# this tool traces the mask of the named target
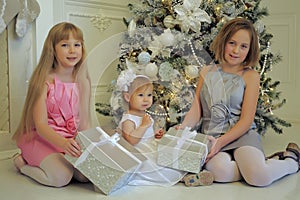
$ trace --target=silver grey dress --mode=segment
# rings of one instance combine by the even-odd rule
[[[218,137],[225,133],[232,127],[236,124],[240,117],[243,98],[245,87],[245,83],[243,77],[238,75],[224,72],[219,66],[216,70],[212,70],[208,72],[204,79],[204,83],[201,90],[200,94],[200,98],[202,107],[202,119],[201,132],[216,137]],[[250,128],[246,133],[236,140],[232,142],[223,148],[222,151],[228,150],[235,149],[242,146],[252,146],[257,148],[263,151],[260,135],[257,132],[255,123],[253,122]],[[244,72],[247,70],[246,68]]]

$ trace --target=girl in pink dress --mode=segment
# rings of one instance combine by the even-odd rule
[[[14,163],[17,169],[23,174],[30,177],[40,183],[48,186],[59,187],[67,185],[73,177],[80,181],[87,181],[87,179],[79,172],[64,158],[64,154],[76,157],[80,157],[81,149],[74,139],[78,131],[89,128],[90,124],[89,104],[90,96],[90,79],[86,68],[83,62],[86,56],[82,31],[77,27],[70,23],[63,22],[56,25],[51,29],[45,41],[42,53],[41,58],[31,77],[23,111],[19,125],[13,137],[22,153],[14,158]]]

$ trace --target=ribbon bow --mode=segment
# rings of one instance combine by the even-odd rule
[[[192,139],[196,136],[197,132],[194,130],[195,131],[190,131],[191,128],[189,127],[185,127],[185,128],[182,132],[182,133],[181,137],[177,140],[177,144],[176,147],[179,148],[188,140]]]
[[[111,143],[115,146],[120,139],[120,135],[117,133],[111,136],[109,136],[105,134],[103,134],[103,130],[101,128],[97,127],[96,128],[97,130],[102,133],[100,137],[98,142],[91,142],[91,143],[81,155],[76,161],[74,164],[74,167],[76,167],[80,164],[85,161],[87,157],[92,151],[95,147],[100,146],[107,143]]]

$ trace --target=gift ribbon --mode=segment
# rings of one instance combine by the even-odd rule
[[[198,141],[192,139],[197,135],[197,133],[194,129],[194,131],[190,131],[191,128],[189,127],[185,127],[180,138],[178,138],[176,146],[174,147],[174,151],[172,155],[173,160],[172,167],[178,169],[179,165],[179,161],[178,163],[179,157],[179,152],[183,144],[188,141],[191,142],[197,143],[203,146],[205,146],[206,152],[208,152],[208,148],[207,145]],[[173,136],[169,135],[172,137],[175,137]],[[201,164],[202,166],[202,163]]]
[[[195,132],[197,131],[192,131],[191,133],[190,128],[191,127],[185,127],[185,128],[182,132],[182,134],[180,138],[178,138],[177,143],[178,144],[174,147],[174,151],[172,157],[173,157],[172,161],[173,160],[172,166],[175,168],[178,168],[179,164],[178,159],[179,161],[179,153],[180,149],[185,142],[189,139],[191,139],[195,137],[197,133]]]
[[[111,143],[115,146],[120,139],[120,135],[117,133],[116,133],[110,137],[108,135],[104,134],[103,135],[103,130],[98,127],[96,127],[97,130],[102,133],[100,137],[100,138],[99,142],[91,142],[91,143],[81,155],[76,161],[74,164],[74,167],[76,167],[80,164],[85,161],[87,157],[92,151],[96,146],[100,146],[107,143]]]
[[[197,132],[195,131],[190,131],[191,128],[189,127],[185,127],[185,128],[182,132],[182,133],[181,137],[177,140],[177,144],[176,147],[181,148],[182,146],[186,141],[186,140],[190,139],[189,140],[194,138],[197,134]]]

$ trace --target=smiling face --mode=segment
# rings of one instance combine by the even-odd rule
[[[237,63],[245,67],[250,66],[255,67],[259,62],[260,56],[259,39],[255,28],[252,23],[248,20],[244,18],[239,17],[234,19],[230,20],[223,25],[219,32],[210,45],[210,49],[213,53],[217,62],[220,63],[231,66],[232,65],[238,65]]]
[[[58,67],[68,68],[72,68],[81,60],[82,56],[82,42],[74,38],[72,32],[71,32],[68,39],[64,40],[62,40],[55,45],[56,58]]]
[[[224,57],[227,64],[233,67],[238,67],[242,65],[248,54],[250,47],[250,43],[251,41],[249,31],[242,29],[240,29],[229,39],[225,45],[225,48]]]

